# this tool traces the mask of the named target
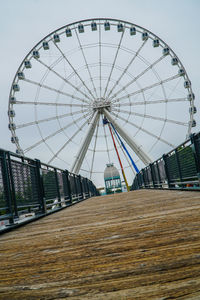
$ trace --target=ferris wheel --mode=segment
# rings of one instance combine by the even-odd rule
[[[116,148],[120,156],[131,185],[135,169],[129,159],[130,155],[139,168],[143,167],[175,147],[191,134],[192,128],[197,126],[193,116],[196,112],[191,82],[183,65],[172,49],[160,38],[149,30],[135,24],[120,20],[104,18],[97,18],[75,22],[62,27],[52,32],[33,47],[23,60],[16,73],[11,87],[8,106],[9,126],[12,135],[11,140],[16,146],[18,154],[34,157],[39,157],[42,161],[65,168],[75,173],[79,173],[90,178],[98,185],[102,180],[105,167],[107,163],[114,163],[120,169],[119,165],[116,159]],[[115,148],[112,142],[115,136]]]

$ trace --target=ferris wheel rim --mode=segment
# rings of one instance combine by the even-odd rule
[[[36,44],[25,57],[17,70],[12,83],[10,92],[9,97],[9,101],[8,106],[9,110],[14,105],[10,103],[11,96],[16,93],[14,92],[13,92],[12,88],[14,83],[18,83],[19,79],[17,77],[18,72],[21,70],[24,63],[31,54],[33,50],[37,49],[37,47],[50,37],[49,41],[53,39],[52,36],[53,34],[58,32],[61,30],[65,29],[65,28],[74,26],[74,30],[76,31],[76,27],[75,26],[80,23],[90,22],[95,21],[99,21],[99,27],[101,21],[106,21],[121,22],[121,23],[136,27],[143,31],[145,30],[147,32],[151,34],[154,38],[158,38],[160,42],[164,43],[160,45],[163,49],[163,45],[169,48],[170,52],[170,56],[173,57],[173,56],[177,58],[180,66],[185,72],[184,78],[186,78],[189,82],[189,78],[187,73],[182,63],[178,57],[168,44],[165,42],[158,36],[149,30],[141,26],[135,24],[131,22],[125,21],[119,19],[105,18],[89,18],[91,19],[86,19],[77,21],[63,26],[53,31],[47,35]],[[191,121],[188,126],[188,133],[192,132],[191,131]],[[190,121],[194,120],[193,119],[193,113],[191,110],[190,115]],[[21,149],[19,142],[15,142],[18,149]],[[13,119],[10,115],[9,118],[9,124],[11,124]],[[15,129],[13,130],[12,128],[11,132],[13,137],[14,135],[15,137]],[[193,98],[191,102],[191,107],[194,107],[194,103]],[[191,85],[188,90],[192,95],[192,90]],[[157,142],[160,140],[158,137]],[[106,94],[106,91],[104,91],[104,94]],[[144,115],[145,117],[148,115],[144,114]],[[148,102],[148,101],[143,100],[145,101],[143,102]],[[130,100],[128,96],[129,101],[130,103]],[[146,107],[146,103],[145,103],[145,107]],[[108,79],[110,80],[109,76]],[[25,68],[24,66],[23,69]],[[161,85],[162,87],[162,82]]]

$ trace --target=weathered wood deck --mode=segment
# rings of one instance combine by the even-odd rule
[[[80,299],[161,299],[200,299],[200,192],[162,191],[142,190],[133,192],[90,199],[13,231],[0,236],[0,299],[8,300],[19,299],[61,299],[65,298]]]

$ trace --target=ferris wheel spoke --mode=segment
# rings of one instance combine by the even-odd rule
[[[137,57],[142,49],[146,43],[146,41],[144,41],[137,51],[128,64],[125,68],[121,75],[120,76],[116,81],[116,82],[112,88],[109,92],[107,96],[109,99],[109,97],[112,93],[113,91],[119,83],[125,74],[128,70],[129,68]]]
[[[166,57],[162,55],[160,58],[159,58],[154,62],[150,65],[144,70],[140,73],[132,80],[129,82],[114,94],[110,99],[111,100],[119,94],[129,86],[135,82],[146,73],[150,70],[164,58]]]
[[[80,90],[74,85],[69,81],[57,72],[52,68],[39,59],[35,60],[39,62],[44,66],[50,71],[60,78],[63,81],[69,85],[73,88],[78,92],[82,94],[82,95],[90,100],[92,100],[88,97],[89,96]],[[85,100],[85,102],[89,103],[90,102]]]
[[[45,142],[51,138],[57,135],[71,126],[74,125],[75,122],[74,121],[61,128],[60,129],[55,131],[49,135],[44,138],[40,139],[40,140],[24,150],[24,153],[26,153],[34,148],[38,146],[42,143]],[[91,114],[89,113],[86,114],[76,120],[76,122],[80,122],[83,119],[89,115]]]
[[[51,87],[47,85],[42,84],[38,82],[28,79],[25,78],[24,81],[29,82],[27,83],[33,84],[39,87],[47,89],[51,91],[53,91],[59,94],[65,95],[66,96],[77,100],[88,104],[89,103],[85,100],[78,97],[65,92],[63,92],[57,89]]]
[[[106,136],[105,126],[103,126],[104,131],[104,135],[106,146],[107,153],[108,157],[108,162],[110,163],[111,162],[110,157],[108,146],[107,135]]]
[[[36,125],[41,123],[48,122],[53,120],[60,119],[70,116],[82,113],[88,111],[86,110],[82,110],[74,112],[73,112],[55,116],[53,117],[51,117],[44,119],[37,120],[30,122],[22,124],[16,126],[16,129],[24,128],[32,125]]]
[[[182,102],[186,102],[188,101],[186,97],[184,97],[182,98],[166,99],[157,100],[151,101],[139,101],[127,103],[116,104],[115,107],[128,106],[148,105],[152,105],[164,103],[169,103]]]
[[[72,104],[66,103],[53,102],[49,102],[33,101],[22,101],[16,100],[15,104],[19,104],[20,106],[20,104],[35,105],[41,105],[54,106],[58,107],[56,106],[62,106],[66,107],[64,106],[71,107],[89,107],[89,105],[80,104],[70,103]]]
[[[96,147],[98,135],[99,126],[100,118],[99,120],[96,127],[96,131],[94,145],[93,151],[92,160],[90,171],[90,180],[93,172],[93,170],[94,160],[96,151]]]
[[[150,136],[158,140],[159,140],[172,148],[175,148],[175,145],[172,144],[167,141],[159,136],[151,132],[140,126],[139,126],[136,124],[120,116],[115,114],[114,112],[113,115],[125,122],[140,130]]]
[[[119,110],[115,109],[114,111],[118,111],[117,112],[126,114],[133,115],[144,118],[148,118],[154,120],[165,122],[166,122],[179,125],[184,126],[188,126],[188,124],[184,122],[168,119],[166,118],[158,117],[146,114],[142,114],[134,112],[127,111],[123,110]]]
[[[100,97],[101,99],[102,87],[102,77],[101,79],[102,75],[102,63],[101,59],[102,61],[101,54],[102,54],[101,51],[101,25],[99,22],[99,73],[100,89]]]
[[[78,128],[76,132],[65,142],[62,146],[53,156],[48,162],[49,165],[60,153],[72,140],[76,137],[79,132],[80,134],[80,128]],[[85,127],[85,126],[88,122],[88,120],[87,120],[81,125],[81,129]]]
[[[110,102],[113,104],[129,97],[133,96],[137,94],[143,93],[143,92],[163,84],[171,81],[178,78],[179,76],[178,74],[167,78],[163,80],[153,84],[145,87],[139,90],[136,90],[135,92],[128,94],[127,95],[116,99],[116,100]]]
[[[83,48],[83,45],[81,44],[79,36],[77,32],[76,27],[74,27],[76,35],[81,51],[83,58],[84,59],[87,70],[92,84],[93,86],[94,91],[96,95],[96,97],[98,97],[95,85],[94,84],[94,83],[91,73],[88,62],[87,61]]]
[[[110,81],[113,71],[113,70],[115,66],[115,65],[118,55],[120,48],[123,38],[125,30],[123,30],[121,35],[119,43],[117,47],[117,50],[115,54],[114,60],[112,64],[112,66],[107,82],[106,87],[104,91],[103,99],[105,99],[105,98],[107,91]]]
[[[89,93],[92,98],[92,99],[90,98],[91,101],[95,100],[94,97],[94,96],[91,91],[85,83],[83,79],[81,77],[77,71],[67,58],[66,56],[60,48],[55,42],[54,44],[58,50],[62,55],[65,60],[69,65],[72,69],[76,75],[85,87]]]

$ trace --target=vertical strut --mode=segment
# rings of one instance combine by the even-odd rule
[[[99,114],[97,110],[93,115],[93,117],[91,121],[86,134],[80,145],[79,149],[76,155],[70,171],[72,173],[78,174],[80,170],[82,164],[90,143],[94,133],[97,123],[99,119]]]

